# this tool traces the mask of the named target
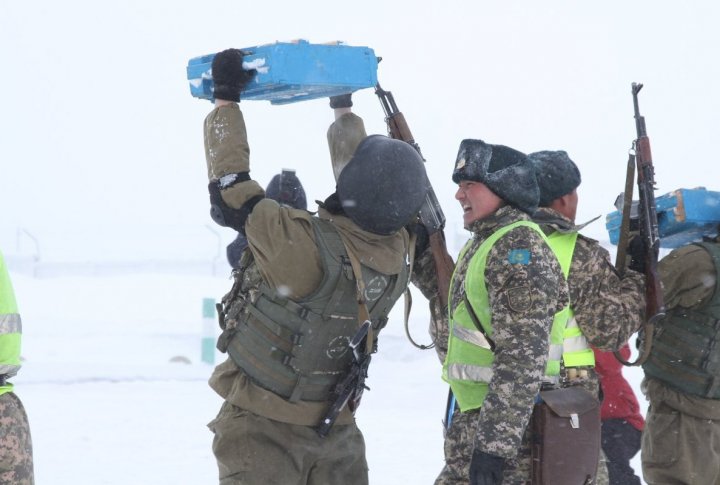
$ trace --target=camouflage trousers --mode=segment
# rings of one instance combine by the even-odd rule
[[[456,410],[453,416],[452,424],[446,434],[444,444],[445,464],[434,485],[465,485],[469,483],[470,460],[473,452],[477,421],[479,410],[475,410],[465,413]],[[503,475],[502,485],[531,485],[531,426],[527,425],[521,445],[515,458],[506,460]],[[609,485],[608,475],[604,457],[601,452],[600,460],[595,484],[602,485]]]
[[[30,485],[34,484],[32,445],[28,419],[24,408],[19,398],[11,391],[0,395],[0,485]]]

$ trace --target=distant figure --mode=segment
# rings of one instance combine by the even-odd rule
[[[266,188],[265,197],[276,201],[280,204],[297,209],[306,210],[307,206],[306,195],[302,184],[296,175],[294,170],[288,169],[283,169],[281,173],[274,176]],[[240,258],[243,251],[248,245],[247,240],[242,232],[238,232],[238,235],[234,241],[227,246],[226,252],[228,261],[231,267],[235,270],[240,269]]]
[[[602,429],[602,447],[607,459],[607,464],[610,480],[610,485],[640,485],[641,481],[630,464],[630,460],[640,451],[641,443],[641,436],[645,421],[641,413],[638,400],[632,388],[622,373],[623,366],[611,352],[603,352],[593,348],[595,352],[596,368],[603,393],[603,401],[601,409]],[[626,360],[630,359],[631,353],[630,348],[627,343],[620,351],[622,357]]]
[[[11,281],[5,265],[2,253],[0,253],[0,484],[25,485],[34,485],[32,444],[28,419],[22,403],[13,390],[13,385],[8,381],[20,370],[21,334],[21,318],[19,314]]]

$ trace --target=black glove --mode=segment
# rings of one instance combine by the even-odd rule
[[[631,237],[628,243],[627,253],[630,260],[628,264],[628,268],[634,271],[641,273],[645,273],[645,245],[643,239],[638,235],[636,235]]]
[[[503,478],[503,471],[505,463],[505,458],[500,457],[486,453],[476,448],[473,453],[470,465],[470,485],[501,485]]]
[[[245,71],[242,66],[244,53],[238,49],[231,48],[218,53],[213,59],[212,66],[212,74],[214,85],[214,98],[219,99],[237,102],[240,100],[240,93],[255,74],[255,70]]]
[[[214,180],[209,182],[208,187],[211,205],[210,214],[214,222],[223,227],[229,227],[244,235],[245,223],[255,204],[260,201],[263,197],[259,196],[254,197],[249,200],[239,209],[235,209],[227,205],[222,198],[221,190],[217,181]]]
[[[353,106],[353,103],[351,97],[353,93],[349,93],[330,97],[330,107],[334,109],[339,108],[349,108]]]

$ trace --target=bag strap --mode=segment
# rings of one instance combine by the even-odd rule
[[[466,293],[463,293],[463,299],[467,310],[470,317],[477,329],[481,332],[488,342],[490,346],[490,350],[494,352],[496,345],[492,339],[485,330],[478,318],[473,308],[470,303]]]

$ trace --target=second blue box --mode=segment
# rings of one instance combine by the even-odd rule
[[[703,236],[712,237],[717,236],[720,223],[720,192],[709,191],[702,187],[693,189],[679,189],[664,195],[656,197],[656,204],[661,248],[675,248],[696,241],[702,240]],[[622,218],[622,214],[619,210],[606,215],[606,226],[612,244],[617,245]]]

